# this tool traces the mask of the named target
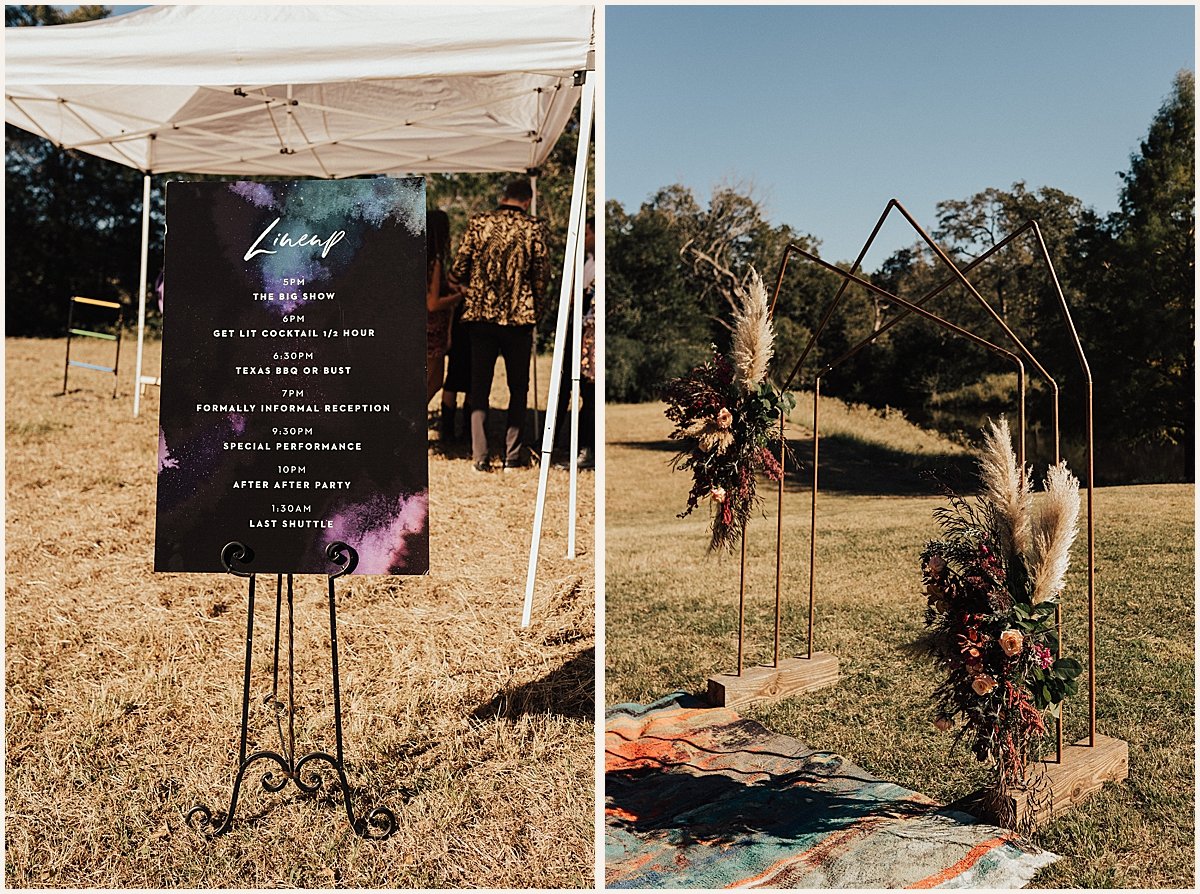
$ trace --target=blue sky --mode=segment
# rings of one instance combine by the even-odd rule
[[[1192,6],[945,7],[840,7],[608,6],[606,12],[606,193],[632,211],[662,186],[683,182],[704,201],[717,183],[751,185],[772,219],[821,238],[823,257],[852,261],[889,198],[898,198],[926,228],[933,228],[936,202],[1026,180],[1028,187],[1052,186],[1071,193],[1101,213],[1116,209],[1122,172],[1181,68],[1194,69],[1194,14]],[[886,225],[864,267],[874,269],[891,251],[915,241],[911,230],[895,220]]]

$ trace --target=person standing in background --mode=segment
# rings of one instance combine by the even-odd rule
[[[528,215],[533,190],[527,178],[509,182],[497,209],[477,215],[470,220],[450,273],[465,293],[463,320],[471,345],[471,385],[469,393],[473,468],[481,472],[490,471],[486,424],[491,387],[497,358],[503,356],[509,392],[504,466],[506,470],[529,465],[524,432],[534,328],[549,279],[549,255],[544,224]]]
[[[449,336],[445,380],[442,387],[441,414],[439,425],[439,437],[444,446],[456,440],[455,418],[458,410],[457,401],[459,392],[464,395],[463,412],[464,420],[461,437],[470,440],[470,344],[467,332],[463,327],[462,319],[464,304],[460,301],[453,310]]]
[[[450,285],[447,271],[450,242],[450,227],[449,218],[445,211],[434,209],[427,212],[427,400],[431,400],[443,386],[445,358],[449,343],[451,320],[455,306],[462,301],[462,293]]]

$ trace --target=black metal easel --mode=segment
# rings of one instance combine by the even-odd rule
[[[256,574],[235,569],[234,563],[247,563],[253,560],[253,551],[246,545],[235,541],[226,545],[221,551],[221,562],[229,573],[248,579],[248,611],[239,758],[229,809],[219,826],[208,806],[198,805],[187,814],[187,822],[197,830],[210,836],[222,835],[231,828],[243,777],[252,764],[260,760],[274,762],[283,774],[277,779],[273,768],[264,773],[261,781],[264,789],[270,792],[282,791],[290,778],[304,794],[317,794],[325,782],[319,775],[306,782],[303,776],[304,767],[315,761],[325,761],[336,773],[350,827],[359,837],[385,840],[396,830],[396,817],[388,807],[379,806],[359,820],[355,818],[343,758],[343,737],[341,717],[334,580],[353,571],[359,561],[355,549],[342,542],[333,542],[325,551],[326,558],[339,568],[328,576],[328,595],[330,624],[336,756],[316,750],[296,760],[293,654],[293,582],[291,574],[287,574],[287,645],[288,671],[286,704],[279,699],[280,642],[284,574],[277,575],[277,583],[272,691],[266,700],[275,713],[281,753],[263,749],[247,755]]]

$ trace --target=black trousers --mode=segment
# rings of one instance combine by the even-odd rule
[[[505,326],[489,322],[475,321],[463,325],[469,334],[471,349],[471,385],[470,390],[472,451],[474,463],[486,462],[489,454],[486,430],[486,423],[489,399],[497,358],[503,356],[510,400],[507,408],[505,464],[509,466],[526,465],[528,461],[524,432],[527,407],[533,326]]]

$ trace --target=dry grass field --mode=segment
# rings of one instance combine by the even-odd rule
[[[224,813],[235,768],[245,630],[246,583],[233,577],[152,573],[157,398],[152,388],[137,419],[131,414],[133,344],[127,341],[120,400],[111,399],[111,377],[73,369],[70,394],[60,396],[64,342],[10,339],[6,343],[5,879],[9,887],[589,887],[593,886],[594,674],[593,476],[581,474],[579,559],[565,561],[567,472],[552,470],[533,626],[519,627],[538,471],[480,476],[465,459],[430,453],[431,575],[411,578],[355,577],[338,581],[338,631],[347,763],[358,816],[380,803],[394,809],[398,832],[385,842],[363,842],[350,833],[340,804],[300,795],[294,785],[270,795],[258,783],[266,764],[247,774],[233,830],[209,843],[183,824],[185,813],[198,802]],[[296,578],[296,696],[299,753],[333,747],[324,578]],[[250,747],[279,748],[261,697],[269,691],[275,579],[258,581]],[[149,342],[146,369],[158,370],[159,344]]]
[[[941,502],[917,473],[922,469],[970,471],[972,463],[960,448],[896,419],[829,401],[822,404],[821,477],[815,646],[840,657],[842,678],[835,687],[744,711],[779,733],[795,736],[818,749],[837,751],[874,773],[947,802],[968,793],[981,782],[980,766],[932,727],[933,670],[902,649],[920,632],[924,607],[918,557],[924,542],[937,533],[930,511]],[[1040,887],[1192,887],[1195,875],[1194,809],[1194,485],[1098,488],[1097,495],[1098,731],[1130,743],[1130,775],[1038,833],[1037,842],[1065,858],[1034,878]],[[647,701],[680,689],[702,693],[707,676],[736,668],[738,556],[706,556],[706,512],[678,520],[690,486],[689,475],[669,471],[675,446],[660,404],[607,407],[606,703]],[[810,494],[806,479],[789,478],[785,502],[783,654],[804,654],[807,621]],[[765,519],[753,519],[748,537],[747,665],[770,662],[774,606],[775,490],[769,485]],[[1085,568],[1080,544],[1065,596],[1067,649],[1083,645],[1086,635]],[[811,456],[811,399],[802,395],[790,429],[793,446],[805,464]],[[1086,696],[1066,708],[1068,742],[1086,735]]]

